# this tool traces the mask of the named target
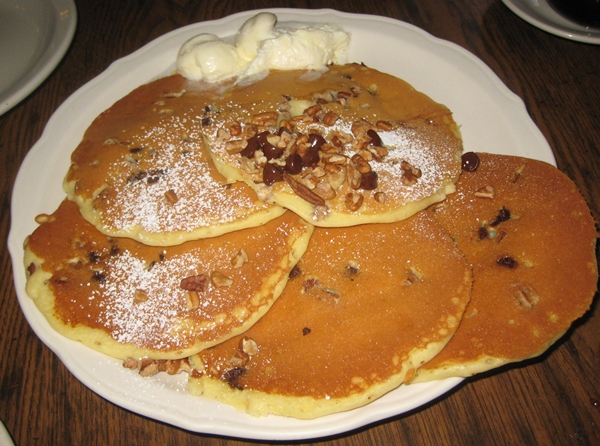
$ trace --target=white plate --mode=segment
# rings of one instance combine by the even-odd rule
[[[13,440],[12,439],[9,433],[1,420],[0,423],[0,446],[14,446]]]
[[[131,55],[115,62],[102,74],[78,90],[59,108],[49,122],[41,138],[31,150],[22,165],[15,184],[12,203],[12,224],[9,242],[18,297],[24,313],[35,332],[59,357],[69,370],[84,384],[105,398],[134,412],[193,431],[230,436],[268,440],[288,440],[320,437],[344,432],[411,410],[431,401],[460,383],[461,378],[401,387],[365,407],[308,421],[278,417],[254,418],[207,399],[189,396],[185,389],[185,377],[156,376],[146,379],[122,367],[120,363],[58,335],[49,325],[25,293],[25,276],[22,261],[22,240],[35,229],[34,215],[53,212],[65,195],[61,188],[62,175],[67,171],[71,151],[76,147],[84,131],[95,117],[117,100],[139,85],[173,70],[176,54],[181,44],[198,33],[208,32],[223,36],[233,35],[242,23],[258,11],[248,11],[216,21],[195,24],[174,31],[152,42]],[[555,163],[550,147],[527,113],[522,101],[507,89],[485,64],[457,45],[438,39],[411,25],[383,17],[350,14],[329,10],[305,10],[271,9],[282,21],[326,22],[339,24],[352,34],[350,60],[360,62],[403,78],[438,101],[450,107],[463,133],[465,150],[521,155]]]
[[[502,0],[507,7],[522,19],[539,28],[552,34],[568,39],[580,42],[595,44],[600,44],[600,29],[587,27],[566,18],[553,9],[547,0]]]
[[[72,40],[76,25],[76,8],[73,0],[0,0],[0,58],[2,65],[0,72],[0,116],[27,96],[47,78],[64,56]]]

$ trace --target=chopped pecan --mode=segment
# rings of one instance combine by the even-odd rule
[[[148,296],[146,291],[142,289],[136,289],[134,293],[134,300],[133,298],[134,303],[140,303],[145,302],[148,300]]]
[[[513,296],[519,304],[528,309],[532,308],[538,303],[540,298],[536,291],[529,285],[517,283],[513,285],[514,291]]]
[[[294,179],[291,175],[286,173],[282,175],[284,179],[294,192],[300,197],[306,201],[316,206],[325,206],[325,200],[307,187],[303,184]]]
[[[147,358],[143,358],[140,362],[139,367],[139,374],[142,376],[147,377],[155,375],[159,372],[159,361]]]
[[[166,191],[164,195],[166,199],[169,204],[174,204],[178,201],[178,197],[176,193],[173,189],[169,189],[171,190]]]
[[[346,194],[345,200],[345,204],[346,208],[352,212],[354,212],[358,210],[362,205],[364,200],[364,196],[362,194],[354,192],[353,192]]]
[[[322,121],[325,125],[329,126],[333,126],[338,119],[340,119],[338,115],[330,111],[323,116]]]
[[[208,277],[204,274],[199,275],[187,277],[181,280],[180,285],[181,288],[187,291],[194,291],[201,292],[205,290],[208,281]]]
[[[493,199],[495,196],[495,191],[493,187],[494,186],[488,185],[486,186],[481,188],[477,190],[474,194],[476,197]]]
[[[123,367],[130,369],[137,369],[138,367],[138,360],[132,357],[127,357],[123,362]]]
[[[278,112],[261,112],[250,117],[249,123],[255,125],[266,127],[276,125],[279,116]]]
[[[188,310],[192,310],[198,308],[200,304],[200,302],[199,295],[197,291],[188,291],[185,293],[186,307]]]
[[[422,175],[421,170],[413,166],[408,162],[403,160],[401,163],[401,167],[404,172],[402,177],[402,181],[404,185],[408,186],[416,184],[418,180]]]
[[[237,269],[241,268],[249,259],[248,255],[245,249],[241,248],[237,253],[231,260],[232,266]]]
[[[228,287],[232,285],[234,280],[229,277],[218,271],[215,271],[211,273],[211,281],[215,286],[220,287]]]
[[[258,344],[252,339],[247,336],[243,336],[241,340],[240,341],[239,347],[241,351],[242,351],[249,356],[252,356],[258,353]]]

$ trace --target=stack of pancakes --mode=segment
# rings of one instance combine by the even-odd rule
[[[55,329],[144,373],[189,371],[189,392],[217,399],[254,415],[272,414],[312,418],[361,406],[403,384],[472,374],[541,354],[589,308],[596,289],[595,222],[575,185],[554,167],[535,160],[499,155],[463,153],[460,134],[449,110],[399,79],[361,65],[331,66],[327,72],[292,71],[272,72],[262,80],[247,84],[190,82],[175,74],[140,87],[102,113],[92,124],[74,153],[64,182],[67,198],[53,214],[37,216],[40,225],[24,243],[28,293]]]

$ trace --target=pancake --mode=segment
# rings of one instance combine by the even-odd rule
[[[255,416],[273,414],[308,419],[361,406],[374,400],[411,377],[417,367],[438,353],[455,331],[470,296],[471,277],[470,268],[445,231],[424,211],[408,219],[397,223],[368,225],[343,228],[316,228],[305,254],[298,263],[282,295],[265,316],[244,334],[201,352],[190,361],[194,366],[187,385],[191,393],[216,399]]]
[[[200,238],[217,236],[228,232],[260,225],[282,214],[284,209],[259,202],[254,191],[242,184],[226,184],[225,180],[215,169],[205,150],[201,134],[207,108],[213,102],[212,97],[220,95],[223,87],[197,83],[193,86],[180,76],[169,76],[137,88],[95,119],[71,157],[71,166],[64,180],[64,187],[69,198],[77,203],[84,217],[103,233],[115,237],[129,237],[150,245],[168,246]]]
[[[240,84],[224,94],[210,113],[211,124],[204,129],[208,147],[218,170],[230,181],[243,181],[255,189],[261,200],[286,207],[317,226],[334,227],[377,222],[394,222],[408,217],[454,192],[454,184],[460,173],[461,137],[450,111],[400,79],[361,65],[350,64],[341,66],[332,66],[324,73],[312,71],[273,71],[264,79],[248,84]]]
[[[572,323],[588,310],[595,295],[598,277],[595,249],[597,233],[589,208],[572,181],[553,166],[533,159],[481,153],[479,167],[473,172],[465,171],[457,184],[457,192],[443,203],[431,209],[431,213],[450,233],[473,267],[473,295],[457,332],[441,353],[418,370],[415,382],[458,376],[467,377],[505,364],[539,356],[568,330]]]
[[[116,358],[178,359],[186,357],[244,331],[265,314],[286,285],[289,273],[306,248],[313,229],[290,211],[262,226],[164,248],[148,246],[128,238],[112,238],[101,234],[81,216],[75,203],[65,200],[54,214],[38,216],[40,225],[26,241],[24,261],[27,271],[27,292],[54,329],[66,337],[79,341],[91,348]]]

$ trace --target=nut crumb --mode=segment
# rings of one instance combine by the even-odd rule
[[[241,248],[235,256],[231,259],[231,263],[233,267],[233,268],[238,269],[242,267],[249,259],[248,255],[245,249]]]
[[[232,285],[234,280],[229,277],[218,271],[214,271],[211,275],[211,281],[215,286],[220,287],[228,287]]]

